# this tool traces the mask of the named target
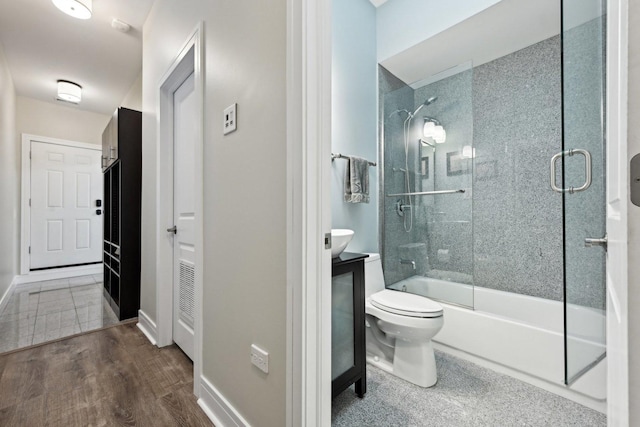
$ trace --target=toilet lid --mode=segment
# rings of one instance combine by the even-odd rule
[[[386,289],[372,295],[370,299],[372,305],[382,310],[401,315],[413,317],[437,317],[442,316],[443,307],[440,304],[425,297],[410,293]]]

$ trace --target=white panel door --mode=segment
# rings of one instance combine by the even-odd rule
[[[31,183],[30,196],[31,200],[30,241],[31,250],[30,269],[47,268],[101,262],[102,256],[101,246],[102,238],[102,216],[97,214],[96,200],[102,200],[103,187],[100,161],[102,152],[97,150],[41,142],[31,141]]]
[[[190,74],[174,93],[174,223],[176,227],[176,232],[174,240],[174,281],[173,340],[193,361],[194,339],[195,253],[194,215],[195,207],[194,189],[195,151],[196,136],[198,123],[196,97],[194,91],[194,75]]]

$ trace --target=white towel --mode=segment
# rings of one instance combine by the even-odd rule
[[[369,203],[369,164],[368,160],[362,158],[350,156],[345,171],[345,178],[344,201],[350,203]]]

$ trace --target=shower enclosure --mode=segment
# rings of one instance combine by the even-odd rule
[[[414,82],[405,82],[382,64],[379,69],[381,141],[380,236],[386,286],[401,291],[415,292],[451,305],[516,318],[529,309],[533,316],[551,318],[562,333],[564,384],[571,384],[605,356],[605,271],[606,237],[605,221],[604,96],[605,78],[604,1],[566,2],[557,5],[563,23],[555,34],[477,64],[470,61]],[[441,126],[445,134],[433,136],[435,126]],[[548,316],[535,306],[551,310]]]

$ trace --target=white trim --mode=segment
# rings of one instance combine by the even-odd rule
[[[3,313],[4,309],[8,303],[9,300],[16,286],[15,277],[5,292],[0,300],[0,313]]]
[[[100,145],[93,144],[47,137],[23,133],[21,140],[22,149],[21,172],[21,234],[20,257],[20,275],[31,275],[30,268],[30,255],[28,249],[30,245],[30,223],[31,209],[29,205],[31,182],[31,169],[30,154],[32,141],[50,144],[61,145],[98,151],[102,149]],[[47,279],[37,279],[41,281]]]
[[[629,225],[629,213],[627,209],[629,196],[627,113],[628,81],[628,0],[607,0],[607,52],[606,56],[607,76],[606,87],[607,103],[606,127],[607,191],[607,231],[610,243],[607,258],[607,359],[607,421],[610,426],[629,426],[629,336],[628,322],[629,254],[628,247]]]
[[[155,322],[142,310],[138,310],[138,319],[137,326],[143,333],[151,343],[156,346],[157,342],[156,338],[157,334],[157,328]]]
[[[331,113],[331,2],[323,0],[288,0],[287,5],[287,248],[287,398],[286,422],[288,426],[321,426],[331,424],[331,271],[330,251],[323,248],[322,236],[330,231],[331,214],[330,189]]]
[[[14,283],[17,285],[26,284],[36,282],[68,278],[90,275],[103,274],[103,267],[102,263],[97,263],[95,264],[71,267],[67,267],[34,271],[24,275],[19,275],[14,278]]]
[[[202,351],[202,332],[203,268],[203,221],[204,167],[203,163],[204,141],[204,70],[203,25],[201,21],[191,34],[171,65],[158,84],[159,99],[157,115],[158,119],[157,162],[156,179],[157,213],[156,286],[157,328],[156,332],[157,345],[161,347],[172,344],[173,300],[173,238],[166,231],[173,223],[173,125],[172,94],[190,73],[194,72],[195,94],[200,111],[199,116],[198,141],[195,145],[195,158],[200,160],[195,162],[194,179],[195,209],[195,250],[196,254],[195,283],[194,356],[194,395],[200,392],[200,381],[203,356]],[[193,62],[185,61],[193,50]]]
[[[197,402],[215,426],[220,427],[234,426],[239,427],[250,425],[231,404],[211,383],[211,382],[203,376],[200,379],[201,390],[200,391],[200,397]]]

